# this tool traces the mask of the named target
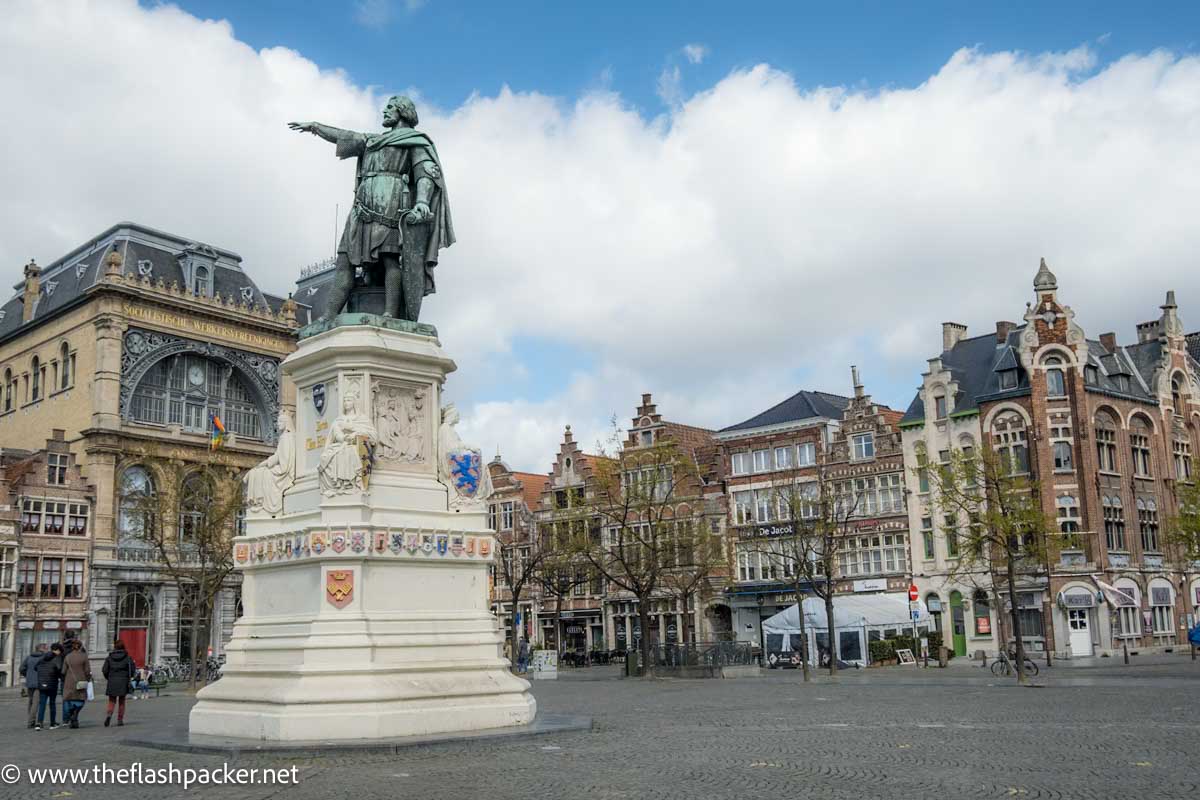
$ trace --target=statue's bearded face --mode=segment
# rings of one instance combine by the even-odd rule
[[[394,103],[390,102],[384,108],[382,113],[384,126],[390,128],[396,127],[400,123],[401,117],[400,112]]]

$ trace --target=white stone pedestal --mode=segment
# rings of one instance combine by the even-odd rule
[[[483,505],[451,511],[448,487],[438,480],[438,430],[441,386],[454,367],[435,337],[372,325],[349,325],[343,324],[304,340],[282,366],[297,388],[297,481],[284,495],[283,512],[276,517],[250,516],[246,535],[235,540],[235,558],[243,576],[243,616],[236,622],[222,679],[201,691],[190,717],[190,733],[277,741],[381,739],[512,726],[532,722],[536,707],[527,682],[512,676],[500,651],[503,635],[488,608],[488,569],[496,554]],[[322,493],[316,470],[331,429],[348,395],[356,396],[358,413],[379,430],[381,440],[366,490],[330,496]]]

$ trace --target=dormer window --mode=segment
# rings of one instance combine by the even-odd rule
[[[939,395],[934,398],[935,410],[935,418],[939,420],[946,419],[948,410],[947,405],[947,399],[945,395]]]
[[[1128,375],[1122,374],[1114,375],[1113,379],[1117,390],[1123,392],[1130,392],[1130,380]]]
[[[193,292],[196,296],[205,297],[211,296],[211,286],[210,273],[207,267],[198,266],[195,271]]]
[[[1018,382],[1018,373],[1014,368],[1009,370],[1003,370],[999,372],[999,388],[1002,390],[1008,390],[1017,388]]]
[[[1098,370],[1095,366],[1089,365],[1085,367],[1084,372],[1085,382],[1089,385],[1096,385],[1098,382],[1099,374]]]

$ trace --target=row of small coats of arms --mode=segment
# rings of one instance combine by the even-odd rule
[[[235,544],[235,560],[240,563],[281,561],[324,554],[327,549],[337,554],[345,553],[361,554],[369,551],[381,555],[388,552],[398,555],[402,553],[462,557],[489,557],[492,547],[492,537],[442,533],[412,533],[380,531],[372,533],[365,531],[319,531],[305,534],[275,536],[249,543]]]

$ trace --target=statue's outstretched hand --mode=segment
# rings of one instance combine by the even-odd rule
[[[313,132],[316,123],[310,121],[308,122],[289,122],[288,127],[293,130],[303,132]]]

